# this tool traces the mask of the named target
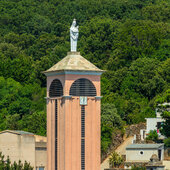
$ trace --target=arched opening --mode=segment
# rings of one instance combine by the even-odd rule
[[[76,80],[72,85],[70,89],[70,95],[75,96],[96,96],[96,89],[92,82],[90,80],[83,78]]]
[[[63,96],[63,88],[60,80],[56,79],[54,79],[51,84],[50,86],[49,93],[49,97],[58,97]],[[57,129],[58,125],[58,101],[57,99],[53,99],[55,100],[55,169],[57,170],[58,163],[58,159],[57,155],[58,151],[58,127]]]
[[[56,79],[54,80],[53,80],[50,86],[49,93],[49,97],[56,97],[63,96],[63,88],[61,83],[60,80]]]

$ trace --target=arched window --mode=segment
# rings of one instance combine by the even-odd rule
[[[70,95],[75,96],[96,96],[96,89],[92,82],[90,80],[83,78],[76,80],[72,85],[70,89]]]
[[[49,97],[56,97],[63,96],[63,88],[61,83],[60,80],[56,79],[54,80],[53,80],[50,86],[49,93]]]

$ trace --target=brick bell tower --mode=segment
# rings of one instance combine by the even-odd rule
[[[81,56],[79,52],[75,52],[71,51],[73,52],[68,52],[66,57],[52,67],[43,73],[47,76],[47,170],[100,170],[100,104],[101,100],[100,93],[100,77],[103,71],[98,68]]]

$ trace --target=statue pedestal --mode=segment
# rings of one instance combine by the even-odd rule
[[[80,52],[67,52],[67,55],[80,55]]]

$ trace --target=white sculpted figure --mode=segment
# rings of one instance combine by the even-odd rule
[[[78,28],[80,27],[78,26],[76,26],[76,19],[74,19],[72,24],[70,28],[70,35],[71,49],[72,52],[76,52],[77,50],[77,43],[79,32]]]

